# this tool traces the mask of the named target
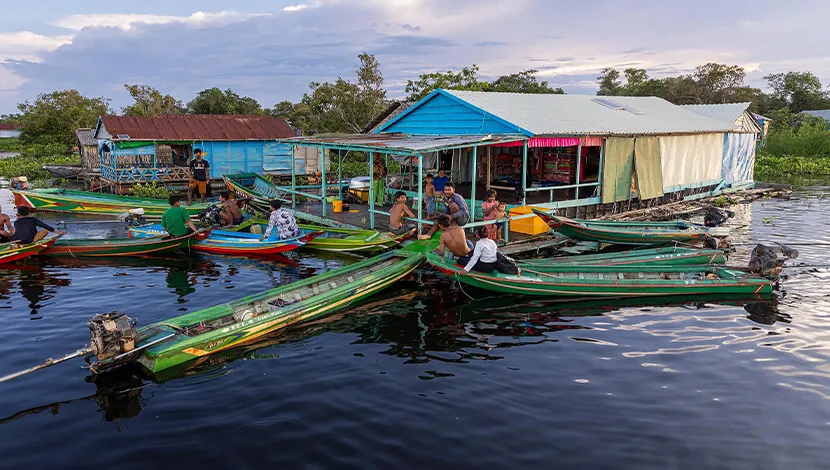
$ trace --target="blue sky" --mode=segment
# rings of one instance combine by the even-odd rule
[[[0,113],[14,112],[17,103],[57,89],[74,88],[88,95],[109,97],[116,111],[131,102],[123,84],[146,83],[187,102],[200,90],[214,85],[254,97],[266,107],[284,99],[298,100],[310,82],[353,77],[358,55],[363,50],[377,55],[391,97],[402,97],[406,80],[427,72],[478,64],[485,78],[531,68],[539,69],[541,78],[572,93],[594,93],[596,76],[603,67],[643,67],[656,77],[685,73],[701,63],[718,62],[745,66],[751,84],[762,87],[764,74],[793,70],[811,70],[830,85],[829,31],[824,23],[830,14],[830,2],[809,0],[786,2],[767,0],[632,1],[596,0],[571,1],[537,0],[238,0],[234,2],[210,0],[77,1],[71,0],[0,1]]]

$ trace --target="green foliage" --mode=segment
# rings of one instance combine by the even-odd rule
[[[342,159],[343,172],[342,174],[343,178],[351,178],[361,176],[369,176],[369,158],[367,154],[362,152],[347,152]],[[338,171],[339,163],[337,153],[330,153],[330,169],[327,175],[336,176]],[[388,161],[387,171],[391,174],[401,174],[402,168],[400,164],[390,158]]]
[[[19,138],[5,138],[0,140],[0,151],[16,152],[22,150],[23,146]]]
[[[408,94],[407,99],[413,101],[417,101],[437,89],[495,92],[507,92],[541,94],[565,94],[561,88],[551,88],[546,80],[539,82],[536,76],[538,70],[530,69],[511,74],[501,76],[492,82],[480,81],[478,77],[479,67],[474,64],[470,67],[464,67],[458,72],[449,71],[445,72],[435,72],[420,75],[417,80],[409,80],[405,90]]]
[[[43,144],[58,142],[70,145],[75,141],[75,130],[82,127],[94,127],[99,116],[110,112],[109,100],[103,97],[89,98],[82,95],[77,90],[63,90],[45,94],[41,94],[32,102],[27,101],[17,106],[21,112],[20,123],[22,124],[21,141],[26,144],[38,143]]]
[[[797,126],[787,126],[781,123],[764,139],[760,150],[767,155],[780,157],[791,155],[797,155],[803,157],[830,157],[830,131],[826,120],[812,116],[802,116]],[[783,118],[786,114],[782,112],[779,116]]]
[[[135,103],[122,109],[123,116],[135,116],[152,117],[161,115],[180,114],[185,111],[181,101],[177,100],[170,95],[163,95],[155,88],[145,85],[133,85],[125,84],[124,87],[130,94],[135,101]]]
[[[52,178],[51,174],[41,167],[45,164],[77,164],[79,159],[75,156],[67,155],[50,155],[34,157],[20,155],[15,157],[0,159],[0,177],[8,179],[17,176],[26,176],[31,181]]]
[[[189,113],[194,114],[262,114],[263,111],[259,103],[253,98],[239,95],[230,89],[223,91],[218,88],[214,87],[199,92],[196,97],[187,104],[187,109]]]
[[[772,90],[769,106],[773,109],[787,108],[794,113],[798,113],[804,110],[814,110],[830,108],[830,95],[823,87],[819,79],[810,72],[792,72],[773,74],[763,76]]]
[[[21,124],[21,115],[16,113],[11,114],[0,114],[0,123],[5,124]]]
[[[797,177],[803,177],[808,176],[825,178],[830,176],[830,157],[775,156],[761,153],[756,156],[755,173],[755,179],[760,181],[773,182],[785,182]]]
[[[151,182],[145,183],[138,183],[132,186],[130,190],[131,195],[142,198],[153,199],[167,199],[170,195],[170,191],[164,186],[155,181]]]
[[[715,207],[723,208],[736,204],[737,201],[726,196],[721,195],[715,199],[711,204]]]

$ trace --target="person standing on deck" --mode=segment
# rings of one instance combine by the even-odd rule
[[[495,269],[498,261],[497,248],[495,241],[489,238],[487,226],[481,226],[476,229],[474,236],[478,239],[472,252],[464,256],[458,257],[457,264],[465,266],[458,274],[466,274],[473,270],[484,273],[492,273]]]
[[[14,223],[14,234],[11,238],[12,241],[16,241],[22,244],[29,244],[43,239],[50,231],[62,235],[67,232],[63,230],[57,231],[37,218],[30,215],[30,211],[29,207],[21,206],[17,208],[17,218]],[[42,228],[44,230],[38,230],[38,227]]]
[[[284,240],[298,237],[301,233],[293,214],[289,211],[281,208],[281,201],[277,200],[273,200],[269,203],[272,210],[267,227],[265,232],[259,240],[262,241],[266,239],[279,240]],[[277,232],[276,237],[272,237],[272,231],[276,226]]]
[[[200,195],[200,201],[204,203],[207,190],[207,185],[210,178],[210,166],[208,162],[202,158],[201,151],[200,149],[194,149],[194,160],[190,162],[191,179],[188,188],[188,205],[192,204],[192,190],[197,187]]]
[[[424,186],[424,191],[425,209],[427,213],[427,219],[433,219],[435,216],[436,207],[437,207],[436,201],[435,188],[433,182],[433,174],[426,174],[426,182]]]
[[[238,206],[234,201],[230,199],[230,195],[227,191],[223,191],[220,195],[219,198],[222,208],[220,214],[222,225],[230,227],[241,224],[243,220],[243,216]]]
[[[373,186],[375,205],[378,206],[382,206],[385,196],[385,184],[387,172],[387,169],[380,156],[376,155],[374,158],[373,167]]]
[[[193,223],[187,210],[180,205],[181,201],[180,196],[172,195],[167,199],[170,206],[163,214],[161,221],[162,228],[172,237],[181,237],[198,230]]]
[[[445,169],[438,169],[438,176],[433,179],[433,183],[435,190],[439,192],[443,192],[445,184],[450,180],[445,174]]]
[[[15,232],[15,230],[8,215],[2,213],[2,209],[0,209],[0,243],[6,243],[10,242]]]
[[[470,220],[470,215],[468,207],[463,197],[455,192],[454,185],[452,182],[447,182],[444,186],[444,196],[446,199],[446,214],[450,215],[454,221],[460,226],[466,225]],[[419,239],[429,239],[439,227],[434,223],[431,229],[426,235],[419,235]]]

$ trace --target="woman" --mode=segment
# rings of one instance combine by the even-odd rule
[[[281,201],[277,200],[273,200],[269,203],[272,210],[270,214],[269,222],[266,230],[260,241],[267,239],[281,240],[296,238],[301,234],[295,218],[292,213],[281,208]],[[272,238],[271,235],[275,226],[277,229],[277,237]]]
[[[481,226],[476,229],[474,234],[477,240],[473,251],[467,255],[458,258],[457,263],[464,266],[460,274],[466,274],[473,270],[484,273],[491,273],[496,269],[498,258],[497,244],[492,239],[488,238],[488,230],[485,226]]]

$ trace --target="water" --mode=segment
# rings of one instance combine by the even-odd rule
[[[65,363],[0,386],[0,452],[3,468],[99,468],[116,462],[120,468],[278,468],[753,468],[827,468],[830,423],[830,294],[827,265],[827,246],[804,245],[794,265],[786,268],[781,292],[772,300],[686,302],[675,305],[645,301],[544,302],[459,289],[425,267],[365,305],[274,337],[160,383],[133,376],[128,372],[91,384],[81,361]],[[148,323],[283,284],[348,263],[351,259],[301,252],[273,263],[209,256],[149,263],[33,262],[0,274],[0,375],[70,352],[88,342],[86,322],[93,313],[119,309]],[[732,229],[734,241],[829,243],[827,188],[802,189],[793,200],[767,200],[740,207]],[[120,233],[120,226],[71,225],[72,234]],[[730,261],[745,264],[748,246]]]

